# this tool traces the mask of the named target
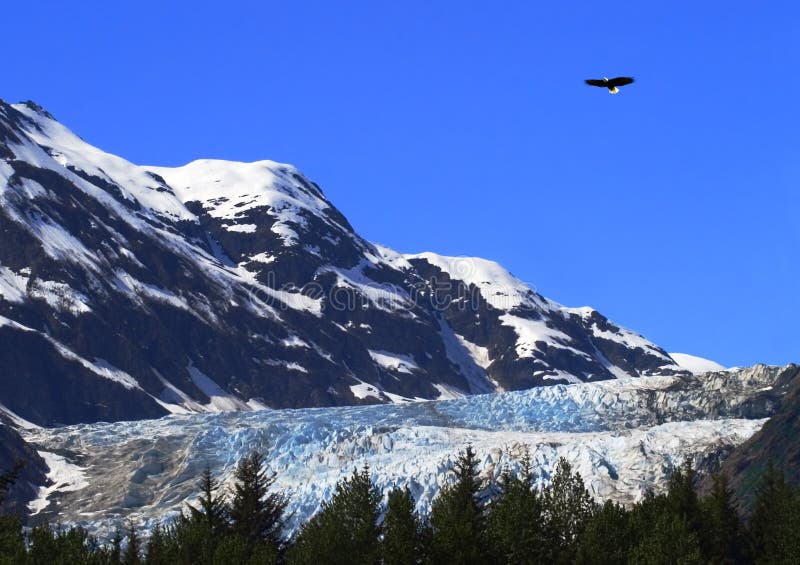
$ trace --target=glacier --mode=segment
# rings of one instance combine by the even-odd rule
[[[760,429],[774,409],[787,385],[785,376],[797,374],[784,368],[759,365],[749,368],[690,375],[657,376],[548,387],[443,400],[372,406],[169,415],[159,419],[20,430],[48,461],[55,461],[54,484],[41,490],[39,498],[31,503],[34,519],[80,525],[104,540],[129,519],[146,530],[173,517],[198,494],[197,480],[206,465],[223,485],[230,485],[237,460],[256,448],[263,454],[276,478],[273,488],[283,491],[289,498],[285,534],[290,535],[330,497],[338,480],[367,464],[373,480],[385,497],[395,485],[409,485],[420,512],[427,512],[440,487],[451,480],[448,470],[458,453],[471,443],[480,459],[480,476],[488,482],[506,469],[514,470],[526,450],[532,458],[536,485],[547,485],[559,457],[565,457],[584,478],[590,492],[596,499],[632,503],[649,491],[663,489],[671,471],[688,456],[699,469],[708,468]]]

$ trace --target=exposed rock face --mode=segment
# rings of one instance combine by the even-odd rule
[[[48,468],[45,462],[32,446],[25,442],[13,427],[15,422],[0,414],[0,474],[8,473],[22,465],[18,470],[15,480],[8,488],[0,508],[0,515],[11,515],[26,516],[28,503],[38,495],[39,487],[45,486],[48,482],[46,475]]]
[[[150,418],[173,412],[345,405],[443,398],[475,393],[629,376],[678,373],[682,371],[662,349],[589,308],[567,309],[533,292],[498,265],[481,259],[443,257],[432,254],[405,256],[363,240],[315,184],[291,166],[268,161],[243,163],[204,160],[174,169],[138,166],[88,145],[33,103],[10,105],[0,102],[0,402],[19,416],[40,425]]]
[[[729,477],[735,500],[740,509],[745,515],[750,511],[760,479],[771,460],[776,467],[783,472],[788,481],[794,485],[800,487],[800,399],[800,366],[789,365],[781,369],[773,385],[757,400],[750,401],[750,413],[759,413],[764,410],[770,410],[773,414],[760,430],[744,443],[736,448],[723,462],[719,469]],[[710,490],[712,482],[709,475],[703,480],[702,488],[706,491]]]

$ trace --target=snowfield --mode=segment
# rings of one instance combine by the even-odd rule
[[[58,464],[51,470],[55,485],[45,488],[31,505],[38,517],[86,526],[102,539],[129,517],[146,528],[174,515],[197,494],[197,479],[206,464],[223,483],[229,483],[237,460],[255,448],[263,453],[277,478],[275,486],[289,495],[287,535],[320,508],[320,503],[330,497],[336,482],[365,464],[384,496],[395,485],[409,484],[420,511],[427,511],[439,488],[449,480],[448,470],[457,453],[471,443],[479,456],[482,478],[496,478],[505,467],[515,468],[525,449],[533,456],[537,484],[547,484],[559,458],[564,456],[586,480],[588,488],[598,500],[611,499],[625,503],[636,501],[649,489],[661,490],[670,472],[688,456],[702,468],[751,436],[761,427],[780,393],[781,368],[759,365],[752,368],[710,373],[699,376],[664,376],[556,386],[447,400],[358,407],[175,415],[149,421],[89,424],[58,428],[23,430],[26,439]]]

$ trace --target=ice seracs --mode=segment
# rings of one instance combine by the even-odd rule
[[[470,396],[447,401],[411,402],[378,406],[179,415],[135,423],[97,424],[25,431],[23,435],[43,452],[65,454],[53,472],[81,467],[74,480],[44,493],[35,504],[44,517],[57,508],[61,522],[82,524],[101,536],[109,536],[128,516],[146,528],[178,512],[184,502],[197,495],[194,478],[207,464],[223,483],[230,482],[237,461],[253,449],[260,450],[277,478],[275,485],[289,496],[287,535],[311,515],[331,494],[336,482],[367,463],[376,485],[385,496],[393,486],[409,486],[420,511],[426,512],[441,486],[450,480],[447,470],[461,449],[471,442],[479,457],[481,478],[495,480],[504,469],[516,469],[525,449],[530,450],[536,484],[547,484],[559,458],[564,456],[584,478],[593,497],[627,503],[640,499],[649,489],[663,490],[670,472],[688,457],[701,470],[758,431],[772,411],[797,367],[759,367],[694,376],[681,375],[552,386],[526,391]],[[381,394],[375,386],[359,383],[355,392],[364,396]]]

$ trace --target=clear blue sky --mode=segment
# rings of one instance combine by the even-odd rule
[[[88,141],[139,164],[180,165],[199,157],[292,162],[318,183],[364,237],[402,251],[484,256],[498,261],[547,296],[570,306],[590,305],[670,350],[700,355],[728,365],[800,362],[800,5],[792,1],[600,2],[350,2],[12,2],[3,7],[0,97],[10,102],[33,98]],[[638,80],[617,96],[583,85],[583,78],[631,74]]]

